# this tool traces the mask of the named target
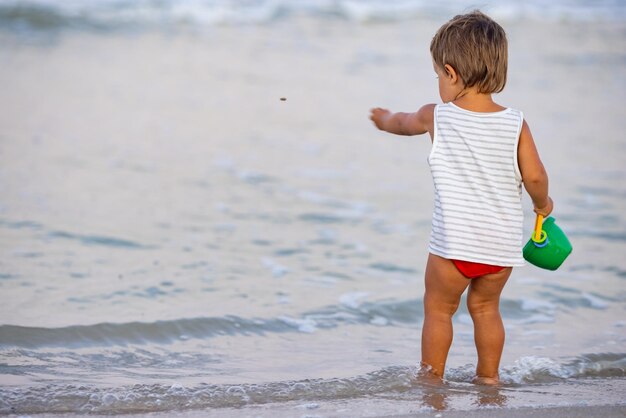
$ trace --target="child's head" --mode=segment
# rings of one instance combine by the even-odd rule
[[[430,50],[435,65],[443,70],[446,64],[454,68],[466,88],[476,87],[479,93],[491,94],[502,91],[506,83],[507,73],[507,41],[505,32],[500,25],[484,14],[477,10],[468,14],[456,16],[440,28],[431,41]]]

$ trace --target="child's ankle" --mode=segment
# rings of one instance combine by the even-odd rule
[[[479,376],[474,377],[472,381],[472,383],[479,385],[491,385],[489,386],[498,385],[499,383],[499,377],[496,375],[495,377]]]
[[[423,383],[430,385],[438,386],[444,383],[443,376],[426,363],[420,361],[420,367],[416,374],[416,379]]]

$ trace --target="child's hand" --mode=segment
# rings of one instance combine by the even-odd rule
[[[534,208],[534,212],[539,215],[543,215],[541,216],[546,217],[552,212],[554,205],[552,199],[548,196],[548,201],[546,205],[540,208],[539,208],[535,206]]]
[[[377,128],[381,130],[385,130],[384,127],[385,120],[388,118],[391,113],[389,110],[381,108],[373,108],[375,109],[371,109],[371,113],[370,118],[376,126]]]

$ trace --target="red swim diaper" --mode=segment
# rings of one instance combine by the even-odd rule
[[[451,260],[460,272],[466,277],[471,279],[480,277],[489,274],[498,273],[506,267],[485,264],[466,261],[460,260]]]

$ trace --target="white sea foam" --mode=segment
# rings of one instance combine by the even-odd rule
[[[300,332],[307,333],[314,333],[317,329],[317,322],[310,318],[295,318],[284,316],[278,318],[289,325],[297,328]]]
[[[519,322],[519,323],[528,325],[532,324],[545,323],[554,323],[555,319],[553,315],[538,314],[534,314],[520,321]]]
[[[387,318],[380,316],[374,316],[370,321],[371,325],[385,326],[389,324],[389,320]]]
[[[343,305],[353,309],[357,309],[361,304],[363,299],[369,296],[369,292],[357,291],[359,292],[354,292],[343,294],[339,297],[339,302]]]
[[[28,388],[0,387],[0,413],[11,413],[11,405],[18,405],[23,413],[59,412],[92,413],[178,411],[181,407],[195,409],[229,407],[242,407],[249,405],[298,401],[296,408],[306,410],[319,409],[321,401],[362,398],[384,393],[384,398],[411,400],[413,407],[429,407],[419,403],[421,398],[437,394],[449,397],[459,396],[464,393],[469,395],[484,394],[482,390],[475,390],[468,386],[474,376],[474,365],[467,365],[449,370],[445,387],[437,386],[435,392],[430,384],[421,380],[419,368],[413,367],[389,367],[354,377],[270,382],[255,384],[227,384],[221,385],[206,383],[196,385],[168,384],[140,384],[110,388],[101,388],[89,385],[53,384]],[[601,377],[625,376],[626,355],[620,354],[600,354],[579,357],[567,362],[559,362],[551,358],[533,356],[520,358],[511,366],[506,366],[500,371],[503,385],[525,385],[523,392],[537,395],[546,389],[545,384],[590,376]],[[583,385],[576,388],[574,395],[594,381],[585,380]],[[605,397],[603,402],[614,402],[621,397]],[[516,391],[507,391],[507,397],[516,396]],[[601,379],[599,385],[612,382]],[[532,389],[535,385],[539,385],[537,390]]]
[[[307,404],[302,404],[297,406],[297,408],[302,409],[309,409],[307,410],[317,409],[321,406],[320,405],[319,403],[305,403]]]
[[[513,366],[508,368],[504,368],[501,374],[501,378],[504,382],[520,384],[525,382],[539,379],[546,376],[551,376],[559,378],[566,378],[570,375],[564,367],[552,359],[545,357],[528,356],[516,360]]]
[[[521,301],[521,305],[522,309],[529,311],[533,311],[554,312],[555,308],[556,308],[554,304],[546,300],[541,299],[523,298]]]
[[[325,288],[331,288],[335,286],[339,280],[336,276],[325,274],[327,275],[321,275],[309,276],[305,278],[306,282],[313,286]]]
[[[593,308],[601,309],[605,309],[609,306],[607,302],[599,297],[588,293],[583,293],[583,298],[588,301]]]
[[[554,331],[548,330],[529,329],[525,329],[527,330],[522,331],[522,335],[529,336],[549,336],[554,335]]]
[[[268,258],[263,258],[262,261],[263,265],[268,268],[271,272],[273,277],[279,278],[285,275],[289,272],[289,268],[279,263],[272,259]]]
[[[456,317],[456,318],[458,322],[466,325],[470,325],[474,323],[473,322],[471,316],[468,314],[458,314]]]

